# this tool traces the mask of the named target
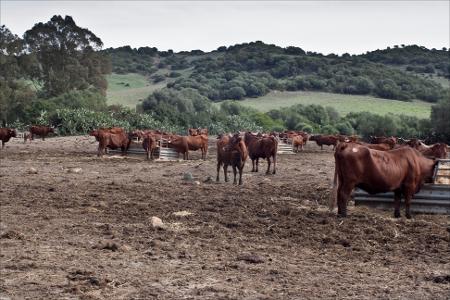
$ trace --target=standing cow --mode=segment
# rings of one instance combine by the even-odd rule
[[[243,170],[248,154],[247,148],[242,138],[238,135],[240,134],[236,134],[231,137],[227,135],[219,136],[217,142],[217,175],[216,180],[218,183],[219,179],[220,168],[223,164],[225,182],[228,182],[227,170],[229,165],[233,167],[234,179],[233,183],[237,185],[237,170],[239,170],[239,185],[242,185],[242,176]]]
[[[2,143],[1,149],[3,149],[5,145],[5,143],[9,141],[11,137],[17,137],[17,134],[15,129],[9,128],[0,128],[0,139]]]
[[[393,191],[395,208],[394,217],[400,217],[400,203],[402,194],[405,199],[405,214],[407,218],[411,218],[410,207],[410,203],[413,195],[419,191],[424,182],[431,181],[435,167],[436,161],[425,157],[418,151],[408,147],[404,147],[388,151],[382,151],[374,150],[358,144],[350,143],[339,143],[334,155],[335,159],[335,168],[333,196],[330,208],[334,208],[336,201],[338,206],[338,215],[344,217],[347,215],[347,202],[354,188],[357,187],[362,189],[371,194]]]
[[[30,127],[29,131],[31,140],[34,140],[34,136],[37,135],[41,137],[43,141],[45,141],[45,137],[50,133],[54,133],[54,127],[44,126],[36,125],[34,125]]]
[[[274,136],[264,137],[258,137],[254,136],[251,132],[245,132],[245,144],[247,147],[250,159],[252,160],[252,172],[258,172],[258,168],[259,158],[267,159],[268,166],[267,169],[266,174],[270,174],[271,157],[273,161],[273,170],[272,174],[276,174],[276,164],[277,154],[278,142]]]

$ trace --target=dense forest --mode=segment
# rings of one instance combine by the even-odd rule
[[[37,23],[21,37],[14,34],[5,26],[0,27],[0,114],[3,125],[20,127],[32,123],[50,123],[60,126],[62,134],[84,133],[93,127],[118,125],[128,128],[157,127],[177,132],[185,132],[185,127],[206,126],[214,133],[242,130],[271,130],[294,129],[326,133],[393,135],[426,137],[450,141],[450,91],[432,78],[437,77],[450,79],[450,58],[448,49],[430,49],[414,45],[403,45],[358,55],[325,55],[295,47],[283,48],[258,41],[219,48],[209,53],[198,50],[177,52],[159,50],[153,47],[132,48],[127,46],[102,50],[102,40],[88,29],[79,27],[71,17],[54,16],[47,23]],[[362,95],[406,101],[421,100],[434,103],[431,119],[421,120],[411,117],[390,115],[380,116],[369,113],[353,113],[342,117],[332,108],[315,105],[298,105],[265,113],[242,107],[238,102],[225,101],[220,105],[213,105],[214,102],[262,96],[273,90],[282,91],[316,91]],[[107,105],[105,96],[107,88],[105,75],[112,72],[121,74],[132,73],[144,74],[153,83],[166,82],[165,87],[154,92],[138,106],[136,112],[122,107]]]

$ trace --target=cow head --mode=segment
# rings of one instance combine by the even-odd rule
[[[15,137],[13,138],[17,137],[17,134],[15,129],[8,129],[8,135],[11,137]]]
[[[223,150],[226,151],[240,151],[240,150],[239,146],[242,140],[242,136],[241,138],[239,134],[234,134],[230,139],[228,144],[225,146]]]

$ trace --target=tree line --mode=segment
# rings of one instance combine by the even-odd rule
[[[238,130],[267,131],[289,129],[326,133],[394,135],[425,137],[430,136],[450,141],[449,108],[449,91],[433,81],[399,68],[397,65],[423,67],[432,64],[436,75],[448,76],[448,61],[440,61],[449,51],[411,47],[394,48],[361,55],[324,55],[294,47],[283,48],[258,42],[246,43],[218,49],[209,53],[198,50],[179,52],[161,51],[153,47],[132,48],[128,46],[102,50],[102,40],[88,29],[79,27],[70,16],[53,16],[48,22],[36,24],[21,37],[14,34],[5,26],[0,26],[0,114],[2,125],[15,125],[20,127],[28,123],[51,123],[60,127],[63,134],[83,133],[97,126],[122,126],[129,129],[135,128],[156,127],[182,133],[186,127],[208,127],[212,133],[232,132]],[[334,109],[315,105],[298,105],[265,113],[243,107],[239,103],[227,101],[217,104],[223,100],[262,96],[272,90],[312,90],[352,94],[369,94],[381,97],[408,101],[418,99],[439,103],[432,108],[432,120],[421,120],[411,117],[390,115],[380,116],[368,113],[354,113],[341,117]],[[137,113],[121,107],[107,105],[105,96],[107,87],[105,75],[113,71],[120,73],[135,72],[148,75],[154,81],[171,78],[165,88],[155,91],[137,107]],[[406,57],[403,61],[396,61],[397,51]],[[156,71],[167,70],[165,75]]]

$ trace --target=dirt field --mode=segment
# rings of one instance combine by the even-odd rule
[[[0,247],[0,299],[323,299],[339,298],[352,299],[450,299],[450,229],[448,216],[415,215],[413,220],[393,219],[390,212],[350,206],[348,219],[339,219],[325,207],[329,195],[334,166],[331,150],[322,151],[313,145],[301,154],[279,156],[278,174],[264,176],[265,162],[257,175],[250,172],[250,162],[245,167],[244,186],[235,186],[230,183],[215,183],[215,149],[211,148],[208,161],[168,162],[164,163],[148,162],[134,155],[127,158],[112,157],[100,159],[95,156],[96,144],[92,137],[66,137],[35,141],[28,145],[15,138],[0,152],[1,200]],[[162,218],[164,228],[159,229],[152,226],[152,216]],[[193,174],[194,182],[183,180],[185,172]]]

